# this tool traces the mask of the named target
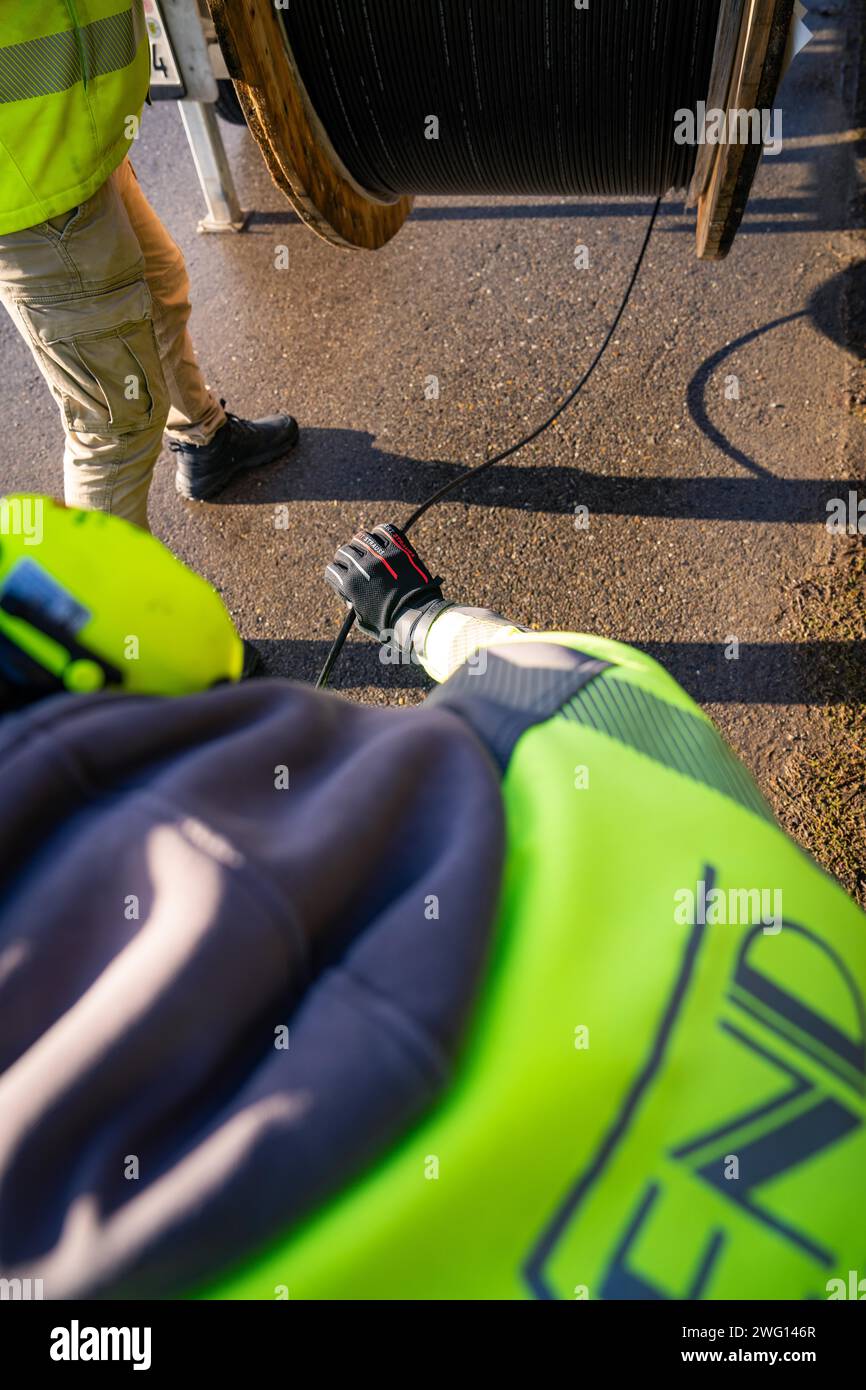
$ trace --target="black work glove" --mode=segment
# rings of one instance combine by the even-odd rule
[[[332,563],[325,570],[325,581],[354,609],[358,623],[363,631],[383,642],[390,638],[400,614],[410,608],[419,609],[435,601],[442,601],[441,580],[432,578],[408,538],[394,524],[383,524],[366,531],[359,531],[349,542],[338,549]]]

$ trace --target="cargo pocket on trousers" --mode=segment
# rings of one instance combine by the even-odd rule
[[[44,373],[60,405],[67,426],[71,431],[99,435],[118,436],[149,428],[156,409],[164,403],[165,393],[147,286],[138,282],[85,298],[55,302],[18,303],[18,309],[28,329]]]

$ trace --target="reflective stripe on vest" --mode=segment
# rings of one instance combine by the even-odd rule
[[[141,11],[137,4],[129,10],[82,25],[77,31],[69,30],[0,48],[0,103],[12,102],[64,91],[85,80],[124,69],[135,60],[138,44],[144,34]]]

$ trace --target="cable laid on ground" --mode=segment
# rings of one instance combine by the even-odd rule
[[[516,443],[479,464],[468,467],[454,478],[435,491],[416,508],[400,528],[406,533],[433,506],[468,479],[505,460],[540,437],[564,412],[573,402],[598,366],[616,330],[628,304],[646,253],[662,200],[660,195],[654,204],[641,247],[620,305],[602,343],[588,367],[576,384],[551,414],[540,424]],[[336,661],[355,621],[354,611],[349,611],[331,647],[316,684],[318,689],[326,686]]]

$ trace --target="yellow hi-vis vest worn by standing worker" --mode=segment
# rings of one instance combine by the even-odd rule
[[[16,231],[50,219],[85,201],[97,191],[127,154],[149,85],[150,61],[141,0],[52,0],[23,4],[18,0],[0,0],[0,233]]]

